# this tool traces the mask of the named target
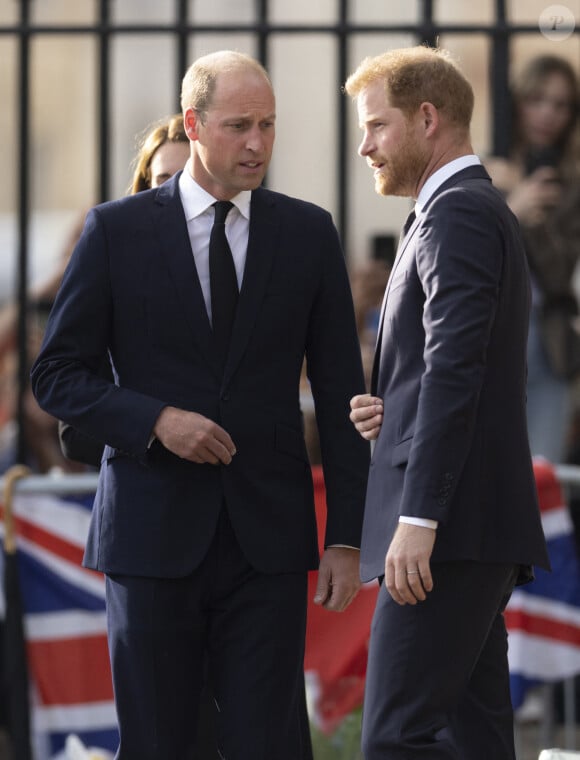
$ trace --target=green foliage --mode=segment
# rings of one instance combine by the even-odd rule
[[[328,736],[324,734],[314,726],[311,726],[314,760],[363,760],[360,749],[361,727],[361,718],[362,710],[358,708],[347,716],[332,735]]]

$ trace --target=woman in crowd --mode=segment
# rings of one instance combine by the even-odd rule
[[[184,130],[182,114],[176,114],[165,121],[157,124],[147,132],[141,142],[134,164],[134,173],[130,191],[134,193],[159,186],[184,167],[189,155],[189,142]]]
[[[574,70],[565,59],[551,55],[532,58],[513,85],[513,124],[511,148],[508,158],[493,158],[486,164],[495,185],[505,194],[508,204],[519,220],[524,238],[532,282],[532,305],[528,346],[528,423],[532,455],[542,455],[556,464],[565,461],[571,414],[571,382],[580,372],[580,337],[576,327],[577,301],[573,286],[573,276],[580,253],[580,177],[577,149],[577,122],[579,106],[578,81]]]

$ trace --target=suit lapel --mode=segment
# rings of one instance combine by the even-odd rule
[[[420,215],[413,223],[404,239],[400,243],[385,291],[381,308],[375,353],[371,377],[371,393],[375,394],[377,390],[384,321],[384,317],[388,295],[393,276],[402,258],[404,252],[416,232],[420,219]],[[451,176],[433,193],[423,208],[421,214],[423,214],[431,203],[441,192],[466,180],[483,179],[491,180],[483,166],[477,164],[468,167]]]
[[[224,381],[228,380],[235,371],[244,354],[261,306],[272,267],[279,225],[273,196],[261,187],[252,192],[250,212],[250,226],[245,268],[232,335],[229,353],[225,368]]]
[[[378,386],[378,376],[384,324],[384,316],[390,287],[395,272],[401,260],[403,253],[413,236],[419,223],[419,219],[415,218],[406,235],[400,239],[399,245],[385,291],[383,298],[380,312],[373,364],[371,375],[371,393],[375,394]]]
[[[219,365],[213,347],[211,327],[190,243],[185,216],[179,194],[178,181],[181,172],[160,187],[156,195],[153,213],[154,224],[160,239],[160,252],[164,265],[168,268],[187,322],[200,349],[215,372],[219,376]]]
[[[389,290],[396,270],[402,259],[404,252],[412,239],[419,224],[419,218],[417,217],[410,226],[405,236],[401,238],[398,249],[396,254],[391,273],[388,280],[381,308],[380,321],[381,325],[383,319]]]

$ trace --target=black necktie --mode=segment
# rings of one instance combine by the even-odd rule
[[[404,224],[401,232],[400,241],[401,242],[407,234],[409,230],[416,218],[416,214],[414,208],[409,214]]]
[[[231,251],[225,233],[225,220],[233,204],[228,201],[218,201],[213,204],[215,211],[214,223],[211,231],[209,247],[209,258],[212,322],[214,342],[218,355],[223,367],[227,356],[238,299],[238,287],[236,273]]]

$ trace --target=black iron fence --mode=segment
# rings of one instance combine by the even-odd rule
[[[253,0],[251,11],[252,20],[246,23],[232,22],[225,18],[215,23],[204,23],[196,20],[196,0],[172,0],[173,20],[166,23],[119,23],[111,16],[116,0],[77,0],[92,5],[94,22],[85,24],[39,23],[33,20],[33,5],[53,0],[2,0],[3,4],[11,6],[14,23],[3,23],[0,15],[0,39],[11,38],[17,45],[17,139],[17,230],[18,260],[16,290],[20,306],[19,329],[19,385],[18,420],[23,418],[23,390],[26,386],[28,369],[26,322],[27,290],[30,240],[31,154],[31,43],[40,38],[58,35],[91,37],[97,42],[96,93],[98,173],[95,197],[100,200],[109,199],[111,191],[111,44],[115,37],[121,35],[150,36],[163,35],[173,40],[176,91],[189,61],[188,50],[192,40],[214,34],[224,36],[243,33],[254,39],[255,55],[268,67],[271,44],[274,37],[311,34],[326,36],[334,41],[336,52],[336,82],[344,82],[355,61],[349,59],[349,42],[354,35],[411,34],[417,41],[433,45],[443,35],[446,40],[455,35],[479,35],[488,39],[490,47],[486,76],[489,82],[491,147],[495,154],[506,152],[509,132],[509,78],[510,44],[516,35],[539,35],[538,23],[520,24],[508,21],[508,14],[517,0],[491,0],[491,20],[487,23],[454,23],[438,21],[438,4],[436,0],[417,0],[417,17],[413,23],[400,23],[394,18],[391,0],[384,0],[384,20],[365,23],[353,21],[356,6],[368,0],[334,0],[334,16],[331,23],[280,23],[272,20],[272,0]],[[336,222],[343,240],[349,240],[349,207],[351,202],[347,148],[347,100],[338,92],[333,122],[337,131],[335,163],[336,169]],[[18,446],[18,461],[26,461],[25,440],[21,431]]]

